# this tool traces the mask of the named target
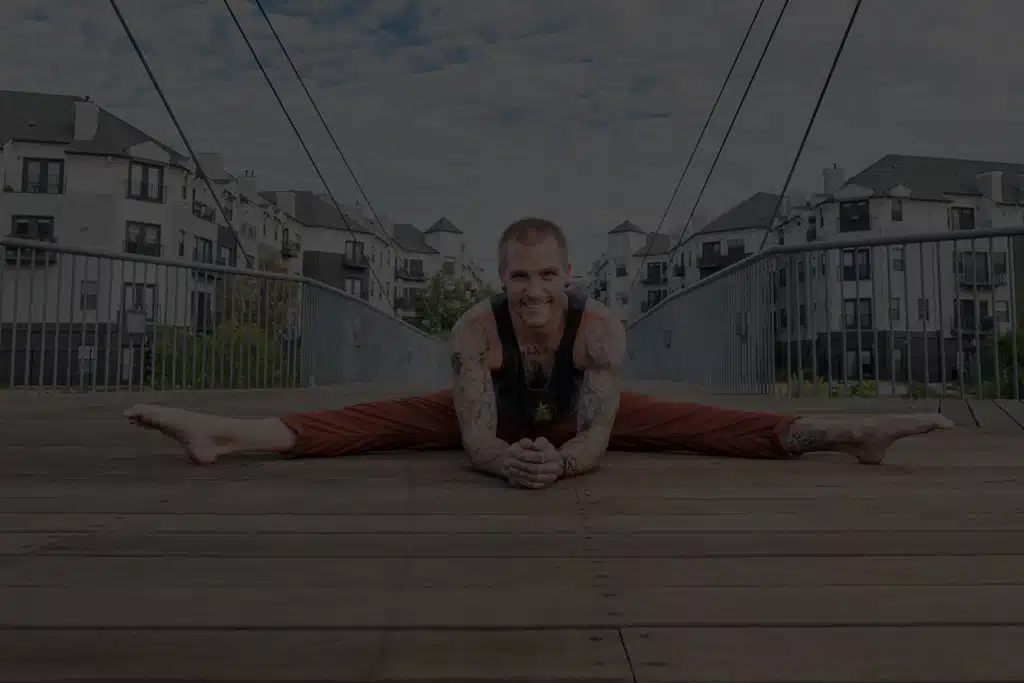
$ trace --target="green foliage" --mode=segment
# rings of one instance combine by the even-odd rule
[[[428,280],[420,298],[416,303],[415,316],[410,322],[423,331],[444,338],[462,314],[478,302],[493,295],[493,290],[488,287],[477,291],[466,281],[443,277],[439,272]]]
[[[157,389],[262,388],[296,387],[299,373],[297,347],[283,344],[272,333],[253,325],[239,326],[227,323],[208,334],[172,327],[160,327],[155,332],[152,366],[153,387]]]

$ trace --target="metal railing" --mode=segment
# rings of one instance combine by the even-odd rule
[[[823,397],[858,396],[955,396],[1020,400],[1024,387],[1024,280],[1014,276],[1024,268],[1024,227],[835,241],[775,247],[745,259],[671,295],[629,325],[628,371],[634,378],[678,381],[720,392]]]
[[[307,278],[141,255],[60,246],[44,242],[0,238],[0,250],[18,257],[0,259],[0,389],[31,388],[69,392],[135,390],[291,388],[355,382],[440,384],[449,381],[444,343],[346,293]]]

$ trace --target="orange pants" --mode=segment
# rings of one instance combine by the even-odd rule
[[[759,458],[789,457],[780,444],[780,435],[797,418],[792,416],[727,409],[660,399],[624,391],[611,436],[609,450],[628,451],[692,451],[708,455]],[[296,434],[295,445],[289,456],[341,456],[383,450],[456,450],[462,448],[460,430],[450,390],[425,395],[361,403],[340,409],[285,415],[281,421]],[[498,436],[510,443],[525,438],[547,437],[557,448],[576,435],[576,426],[574,422],[555,424],[530,435],[499,425]]]

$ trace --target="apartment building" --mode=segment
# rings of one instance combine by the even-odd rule
[[[394,275],[399,292],[395,302],[395,312],[404,319],[414,318],[417,304],[429,280],[439,273],[445,281],[452,282],[459,281],[468,285],[472,291],[480,291],[487,285],[482,268],[467,255],[465,234],[446,217],[441,217],[423,232],[411,224],[395,224],[394,237],[401,251]]]
[[[5,249],[0,276],[0,384],[26,382],[37,376],[114,376],[131,382],[141,372],[140,348],[155,325],[211,330],[226,298],[222,275],[188,267],[197,263],[297,272],[301,226],[256,190],[253,176],[235,178],[225,172],[218,155],[205,155],[200,159],[225,212],[221,216],[205,182],[198,179],[191,160],[84,97],[0,90],[0,186],[0,225],[8,225],[7,236],[61,246],[109,252],[110,258],[59,256],[52,251]],[[179,266],[131,263],[116,260],[119,253],[161,257]],[[115,348],[127,339],[131,347]]]
[[[970,374],[980,361],[992,355],[993,338],[1009,330],[1011,301],[1022,302],[1021,275],[1024,271],[1024,239],[966,240],[977,229],[1024,226],[1024,164],[888,154],[848,179],[840,166],[824,170],[822,191],[806,198],[792,200],[784,227],[771,242],[777,244],[808,244],[870,236],[897,237],[949,231],[965,238],[957,241],[831,251],[776,263],[776,329],[780,340],[791,342],[791,358],[801,358],[806,369],[816,361],[819,375],[823,375],[830,359],[834,376],[924,380],[952,379]]]

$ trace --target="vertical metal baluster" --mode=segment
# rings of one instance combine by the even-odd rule
[[[27,271],[29,276],[28,313],[26,325],[25,358],[25,365],[23,371],[23,385],[25,389],[31,389],[30,372],[32,364],[32,338],[35,314],[35,299],[36,261],[39,252],[34,249],[29,249],[29,263],[26,269],[19,263],[23,273]]]
[[[20,298],[19,293],[21,281],[21,248],[12,248],[15,254],[15,264],[10,270],[13,277],[12,300],[11,352],[10,357],[9,380],[11,388],[17,387],[16,366],[16,359],[18,347],[18,333],[20,325],[19,306]]]
[[[972,305],[974,324],[974,355],[978,394],[976,398],[981,401],[985,396],[983,375],[981,362],[982,352],[980,321],[980,304],[978,288],[978,254],[975,236],[970,239],[971,249],[972,279]]]
[[[936,336],[938,345],[940,372],[940,396],[945,399],[947,386],[947,376],[946,344],[944,332],[945,328],[945,319],[943,302],[944,298],[941,275],[942,271],[942,257],[944,242],[934,242],[935,254],[935,278],[937,294],[938,310],[937,332]]]
[[[918,242],[918,250],[920,266],[919,268],[922,297],[926,300],[926,308],[927,314],[922,324],[922,338],[924,349],[924,385],[923,398],[927,398],[930,391],[930,376],[929,329],[929,324],[931,320],[931,308],[930,303],[931,299],[926,288],[925,274],[926,270],[925,265],[924,246],[924,242]]]
[[[1016,291],[1016,273],[1014,267],[1015,243],[1016,236],[1012,236],[1007,239],[1007,260],[1009,295],[1010,339],[1011,355],[1011,382],[1013,399],[1017,401],[1021,400],[1020,389],[1022,381],[1018,344],[1020,333],[1018,326]]]
[[[49,331],[49,283],[50,277],[49,260],[51,256],[56,256],[57,275],[58,281],[57,289],[58,311],[60,293],[59,282],[61,266],[61,255],[48,249],[37,252],[44,261],[43,269],[40,273],[42,282],[41,320],[40,339],[40,358],[37,381],[39,390],[43,391],[47,388],[45,380],[45,369],[47,361],[47,343],[46,338]],[[56,327],[57,331],[55,338],[59,338],[59,320]],[[56,389],[52,385],[50,389]],[[58,319],[55,314],[54,319]],[[56,359],[56,350],[54,354]]]
[[[832,263],[831,259],[832,251],[826,247],[823,251],[823,258],[821,272],[821,277],[825,290],[826,369],[828,398],[832,397],[834,388],[833,383],[834,376],[833,359],[833,329],[832,306],[831,267]]]
[[[903,248],[903,289],[904,295],[907,300],[907,312],[905,324],[904,351],[904,365],[906,369],[907,387],[907,398],[913,399],[914,394],[913,358],[912,335],[909,307],[911,292],[909,288],[909,281],[910,251],[909,244],[904,243]],[[918,318],[923,318],[920,311],[920,298],[917,305]]]
[[[66,366],[64,387],[66,391],[70,392],[72,387],[72,351],[74,347],[75,315],[75,292],[81,287],[77,285],[76,270],[78,255],[70,255],[69,291],[67,317],[67,347],[65,357]],[[56,386],[57,365],[55,361],[54,383]]]
[[[954,314],[956,339],[957,343],[957,374],[961,398],[967,399],[966,381],[964,376],[967,365],[963,340],[963,333],[965,325],[962,300],[960,294],[962,273],[964,269],[964,253],[959,250],[960,240],[953,240],[953,285],[955,309]]]
[[[1002,375],[1000,366],[999,347],[999,326],[996,308],[996,291],[999,285],[995,261],[994,238],[988,237],[988,267],[990,303],[990,314],[992,318],[992,344],[993,366],[993,381],[995,385],[995,399],[1002,399],[1001,391]]]
[[[880,271],[889,267],[889,261],[882,259],[882,269],[878,267],[875,247],[868,247],[871,276],[870,285],[870,326],[872,335],[871,346],[872,368],[872,377],[875,387],[874,394],[876,398],[880,397],[881,391],[882,372],[880,368],[881,358],[879,339],[879,325],[878,306],[879,300],[877,282]]]

